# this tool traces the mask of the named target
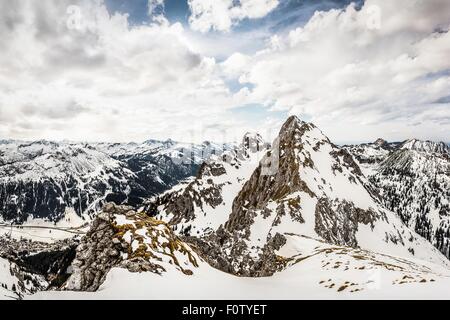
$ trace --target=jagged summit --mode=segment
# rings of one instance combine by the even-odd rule
[[[246,132],[243,137],[242,140],[243,144],[244,143],[248,140],[251,140],[260,142],[264,142],[264,140],[261,135],[257,132]]]
[[[302,121],[298,116],[294,115],[291,116],[290,115],[286,121],[285,121],[280,130],[280,134],[282,134],[284,132],[292,130],[301,126],[305,124],[307,122]]]
[[[279,219],[287,212],[290,216],[285,219],[292,219],[302,224],[305,219],[300,203],[314,201],[323,197],[332,200],[350,198],[346,196],[342,189],[346,186],[347,192],[351,190],[358,205],[366,209],[374,204],[360,181],[362,177],[361,172],[348,153],[335,147],[329,140],[314,124],[301,121],[297,117],[291,116],[282,127],[279,134],[269,155],[262,159],[261,163],[234,201],[232,212],[226,226],[229,231],[246,229],[246,222],[256,218],[260,209],[268,212],[273,208],[280,214]],[[270,166],[270,170],[265,169]]]
[[[386,251],[400,253],[405,256],[418,255],[422,255],[415,248],[422,246],[431,247],[407,229],[393,213],[386,210],[379,202],[360,169],[349,152],[333,144],[314,124],[304,122],[294,116],[288,119],[282,127],[278,136],[275,140],[272,148],[260,163],[234,200],[230,217],[224,228],[236,238],[243,238],[250,255],[263,257],[276,238],[276,243],[282,243],[281,238],[290,233],[300,233],[310,237],[323,239],[329,243],[373,250],[384,247]],[[435,251],[430,257],[434,255],[442,259]]]
[[[436,142],[427,140],[425,141],[420,140],[416,139],[411,139],[406,141],[402,144],[401,149],[413,150],[422,152],[433,153],[448,154],[450,153],[450,149],[449,147],[446,143],[442,142]]]
[[[388,142],[385,140],[381,138],[378,138],[377,140],[373,142],[373,144],[380,147],[384,147],[387,146]]]

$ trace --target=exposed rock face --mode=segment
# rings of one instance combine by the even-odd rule
[[[379,147],[386,147],[388,146],[388,142],[385,140],[381,138],[379,138],[374,142],[374,146],[375,145]]]
[[[354,175],[348,179],[356,183],[356,178],[363,184],[361,178],[363,174],[360,168],[354,160],[350,153],[344,149],[337,149],[339,150],[334,150],[329,153],[333,156],[337,163],[333,165],[332,169],[339,171],[341,174],[343,171],[342,167],[344,167],[350,171]]]
[[[315,232],[329,243],[339,245],[357,248],[358,244],[356,237],[356,233],[358,230],[358,225],[361,223],[366,225],[370,224],[373,228],[374,224],[378,217],[378,214],[372,210],[365,210],[355,207],[353,203],[345,201],[339,201],[337,200],[331,201],[327,198],[321,198],[317,203],[315,211],[316,215],[315,220]]]
[[[355,206],[352,201],[334,199],[326,193],[321,195],[312,189],[306,180],[302,179],[301,172],[307,168],[315,171],[320,169],[315,163],[312,156],[312,152],[320,152],[324,144],[332,148],[325,156],[331,160],[331,170],[334,175],[339,174],[346,175],[347,183],[363,185],[361,171],[348,152],[333,145],[326,137],[322,136],[314,142],[310,137],[316,135],[318,130],[313,124],[303,122],[292,116],[282,127],[270,154],[263,158],[260,164],[234,200],[231,215],[225,226],[225,233],[230,232],[229,237],[223,237],[220,242],[231,242],[234,250],[239,250],[238,255],[247,257],[234,271],[240,274],[253,275],[269,275],[278,270],[282,264],[277,257],[273,242],[284,238],[282,234],[270,230],[276,230],[284,221],[289,220],[300,225],[305,223],[305,219],[315,219],[315,233],[330,243],[357,247],[358,243],[355,236],[359,223],[372,224],[377,220],[379,214],[372,210],[364,210]],[[252,234],[255,223],[262,216],[271,227],[268,231],[267,238],[255,243]],[[316,199],[315,218],[307,217],[312,214],[303,210],[303,202],[308,200],[304,198]]]
[[[173,218],[169,223],[175,225],[185,221],[187,222],[195,219],[195,207],[202,209],[205,206],[209,206],[215,208],[222,203],[222,188],[224,184],[214,184],[208,177],[221,176],[220,172],[225,172],[221,174],[226,174],[224,167],[219,164],[213,164],[209,165],[205,163],[200,169],[198,175],[199,179],[196,180],[188,185],[179,196],[174,199],[171,193],[158,198],[153,204],[157,206],[164,205],[167,212],[173,213]],[[200,179],[206,178],[206,183]]]
[[[233,234],[227,231],[221,226],[217,231],[208,235],[201,237],[196,237],[190,236],[186,237],[182,237],[185,242],[190,244],[207,263],[215,268],[227,273],[239,276],[254,277],[272,276],[275,272],[283,270],[287,262],[280,256],[275,253],[286,243],[286,238],[277,232],[274,237],[270,238],[258,254],[257,259],[249,253],[247,241],[243,240],[237,232]]]
[[[313,124],[302,122],[297,117],[291,117],[283,126],[277,139],[273,145],[278,149],[272,149],[271,154],[263,159],[260,164],[234,201],[231,216],[225,227],[230,231],[241,230],[245,227],[255,214],[255,210],[264,210],[270,201],[278,203],[277,212],[282,215],[288,210],[293,220],[302,221],[300,201],[299,197],[288,197],[301,191],[312,197],[318,197],[301,177],[301,171],[305,168],[317,170],[310,151],[306,150],[310,143],[309,139],[304,137],[310,132],[318,130]],[[312,152],[319,152],[321,146],[326,144],[333,147],[327,156],[331,158],[333,162],[331,168],[334,174],[338,173],[343,174],[345,168],[350,174],[348,178],[349,182],[355,184],[359,183],[363,184],[361,170],[347,151],[336,147],[323,135],[323,140],[317,141],[313,148]]]
[[[275,143],[270,155],[264,158],[249,180],[245,184],[233,203],[233,209],[229,219],[225,226],[228,231],[241,230],[250,225],[255,214],[255,210],[260,210],[266,207],[269,201],[276,201],[282,199],[287,195],[302,191],[314,196],[314,194],[300,178],[298,174],[300,166],[296,153],[302,148],[301,142],[293,137],[299,137],[306,132],[311,124],[302,124],[292,117],[282,127],[278,139]],[[305,158],[303,165],[312,167],[314,164],[310,158]],[[267,173],[266,170],[274,170],[273,174]]]
[[[71,290],[96,291],[105,278],[107,273],[113,266],[118,264],[121,260],[120,254],[121,244],[113,242],[113,238],[116,232],[112,223],[113,221],[111,216],[104,212],[95,219],[90,230],[82,240],[77,249],[76,257],[72,264],[73,272],[66,285],[66,289]]]
[[[190,248],[174,235],[170,228],[163,222],[133,211],[131,207],[119,206],[109,202],[93,223],[91,229],[83,239],[77,249],[76,257],[72,264],[73,273],[63,288],[68,290],[93,291],[97,290],[104,281],[108,272],[114,267],[126,268],[131,272],[151,272],[159,274],[166,272],[169,268],[173,268],[187,275],[193,274],[192,270],[198,266],[198,257]]]

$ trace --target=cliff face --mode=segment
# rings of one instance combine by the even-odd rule
[[[356,236],[359,223],[371,226],[383,215],[375,211],[376,203],[371,198],[363,183],[364,178],[359,168],[347,152],[336,147],[313,125],[301,121],[295,117],[291,117],[282,127],[278,136],[269,152],[261,161],[235,198],[227,222],[214,234],[207,236],[203,241],[216,244],[219,250],[209,249],[206,255],[210,257],[212,251],[217,263],[212,262],[216,267],[233,273],[252,276],[267,276],[283,268],[285,263],[276,253],[286,242],[285,234],[289,232],[297,233],[303,229],[310,235],[318,236],[333,244],[358,247]],[[374,207],[358,207],[350,199],[336,197],[334,190],[347,185],[356,189],[366,198],[359,201],[369,201]]]

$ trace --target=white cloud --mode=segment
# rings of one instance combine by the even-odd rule
[[[433,103],[450,92],[450,36],[448,30],[450,23],[450,2],[443,0],[419,1],[394,1],[368,0],[360,11],[353,4],[342,10],[333,10],[326,12],[317,12],[303,28],[298,28],[285,35],[273,36],[265,50],[260,51],[240,66],[240,73],[234,68],[241,82],[250,84],[255,87],[248,93],[248,98],[254,102],[267,104],[277,110],[286,110],[313,120],[339,141],[349,140],[368,139],[385,134],[387,138],[397,139],[406,138],[410,135],[443,139],[448,139],[450,112],[450,105]],[[236,65],[236,57],[232,56],[224,65]],[[398,133],[381,132],[390,126],[395,127]],[[414,132],[410,130],[413,123],[421,123],[422,127],[415,127]],[[434,110],[439,110],[439,117],[430,117]],[[375,24],[373,18],[374,13],[379,15]],[[348,128],[358,128],[359,132]]]
[[[241,71],[245,68],[248,63],[252,61],[250,56],[239,53],[234,53],[225,61],[221,64],[222,69],[226,77],[233,78],[233,77],[237,77],[239,76]]]
[[[218,42],[210,35],[185,30],[181,24],[157,20],[150,24],[131,26],[125,14],[110,15],[101,0],[48,0],[42,3],[32,0],[0,1],[0,133],[1,138],[127,141],[169,137],[181,140],[237,140],[244,130],[267,128],[280,118],[248,115],[244,117],[232,111],[237,107],[252,104],[261,104],[272,110],[279,110],[297,114],[315,122],[335,141],[357,141],[374,139],[378,136],[398,140],[412,137],[447,140],[450,129],[450,36],[450,2],[443,0],[412,1],[402,0],[392,1],[368,0],[360,11],[351,6],[345,9],[316,13],[304,27],[295,29],[285,34],[268,34],[266,48],[258,52],[227,53],[235,44],[232,33]],[[198,29],[228,30],[241,19],[264,16],[276,5],[274,1],[241,1],[235,5],[231,2],[225,2],[224,9],[206,16],[199,14]],[[225,52],[225,61],[218,62],[204,52]],[[235,38],[250,43],[252,38],[250,34]],[[209,12],[207,0],[197,12]],[[378,11],[379,19],[373,17]]]
[[[213,30],[225,32],[229,32],[233,25],[246,18],[251,19],[261,18],[265,16],[277,7],[280,1],[276,0],[241,0],[237,1],[229,0],[187,0],[191,11],[191,15],[189,19],[190,25],[193,30],[199,31],[204,33]]]
[[[150,137],[161,138],[169,137],[189,140],[189,134],[196,130],[195,123],[216,123],[220,127],[219,119],[240,125],[227,110],[239,103],[226,86],[215,60],[198,54],[193,50],[181,24],[157,23],[132,27],[128,23],[127,16],[117,13],[109,15],[102,1],[49,0],[41,3],[31,0],[6,1],[0,0],[0,33],[2,37],[0,59],[0,136],[8,138],[24,138],[71,139],[120,141],[143,140]]]

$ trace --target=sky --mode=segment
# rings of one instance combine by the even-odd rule
[[[399,141],[411,138],[450,141],[450,0],[365,0],[185,0],[0,0],[0,139],[98,141],[123,142],[170,138],[179,141],[200,142],[208,139],[217,142],[238,141],[246,131],[258,131],[268,140],[273,139],[288,116],[295,115],[318,126],[333,141],[339,144],[373,141],[380,137],[390,141]]]

